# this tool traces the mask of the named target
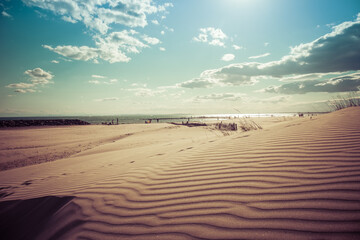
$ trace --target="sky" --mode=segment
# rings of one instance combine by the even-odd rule
[[[0,8],[0,117],[21,116],[148,114],[208,114],[300,112],[329,111],[328,101],[360,90],[360,0],[232,0],[160,0],[1,0]]]

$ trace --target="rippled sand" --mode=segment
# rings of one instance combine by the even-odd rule
[[[124,125],[114,129],[103,142],[73,153],[70,157],[55,161],[0,172],[1,197],[0,208],[0,225],[5,227],[0,234],[20,239],[32,236],[41,239],[147,239],[360,239],[360,108],[350,108],[313,118],[304,118],[266,124],[262,130],[224,134],[216,130],[201,127],[191,128],[161,124],[124,130]],[[114,131],[122,131],[118,136],[127,136],[111,139]],[[95,134],[94,139],[102,138]],[[52,133],[50,128],[44,131]]]

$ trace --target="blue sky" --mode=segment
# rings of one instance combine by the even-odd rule
[[[321,111],[328,110],[325,103],[334,97],[346,95],[360,89],[360,1],[341,0],[199,0],[195,1],[107,0],[72,1],[68,0],[16,0],[0,2],[0,116],[80,115],[190,113],[195,114],[236,113],[235,107],[245,113],[273,112]]]

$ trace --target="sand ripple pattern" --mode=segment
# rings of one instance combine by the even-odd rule
[[[300,122],[301,126],[285,125],[273,129],[254,132],[248,136],[243,133],[231,136],[205,146],[181,152],[162,164],[138,170],[110,179],[105,180],[79,193],[74,201],[82,207],[83,214],[88,216],[80,231],[73,235],[73,239],[307,239],[360,239],[360,122],[348,122],[348,119],[360,119],[360,110],[347,113],[359,115],[347,118],[339,112],[333,114],[332,118],[326,118],[323,122],[318,119]]]

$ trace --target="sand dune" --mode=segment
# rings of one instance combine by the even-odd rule
[[[50,223],[43,227],[38,239],[46,239],[53,237],[57,239],[360,239],[360,120],[360,108],[349,108],[311,119],[307,118],[281,122],[257,131],[241,132],[225,137],[218,132],[203,128],[193,128],[177,127],[134,135],[109,144],[105,144],[62,160],[0,172],[0,179],[3,195],[2,201],[12,201],[20,198],[25,203],[29,199],[47,196],[72,196],[70,200],[48,216]]]

